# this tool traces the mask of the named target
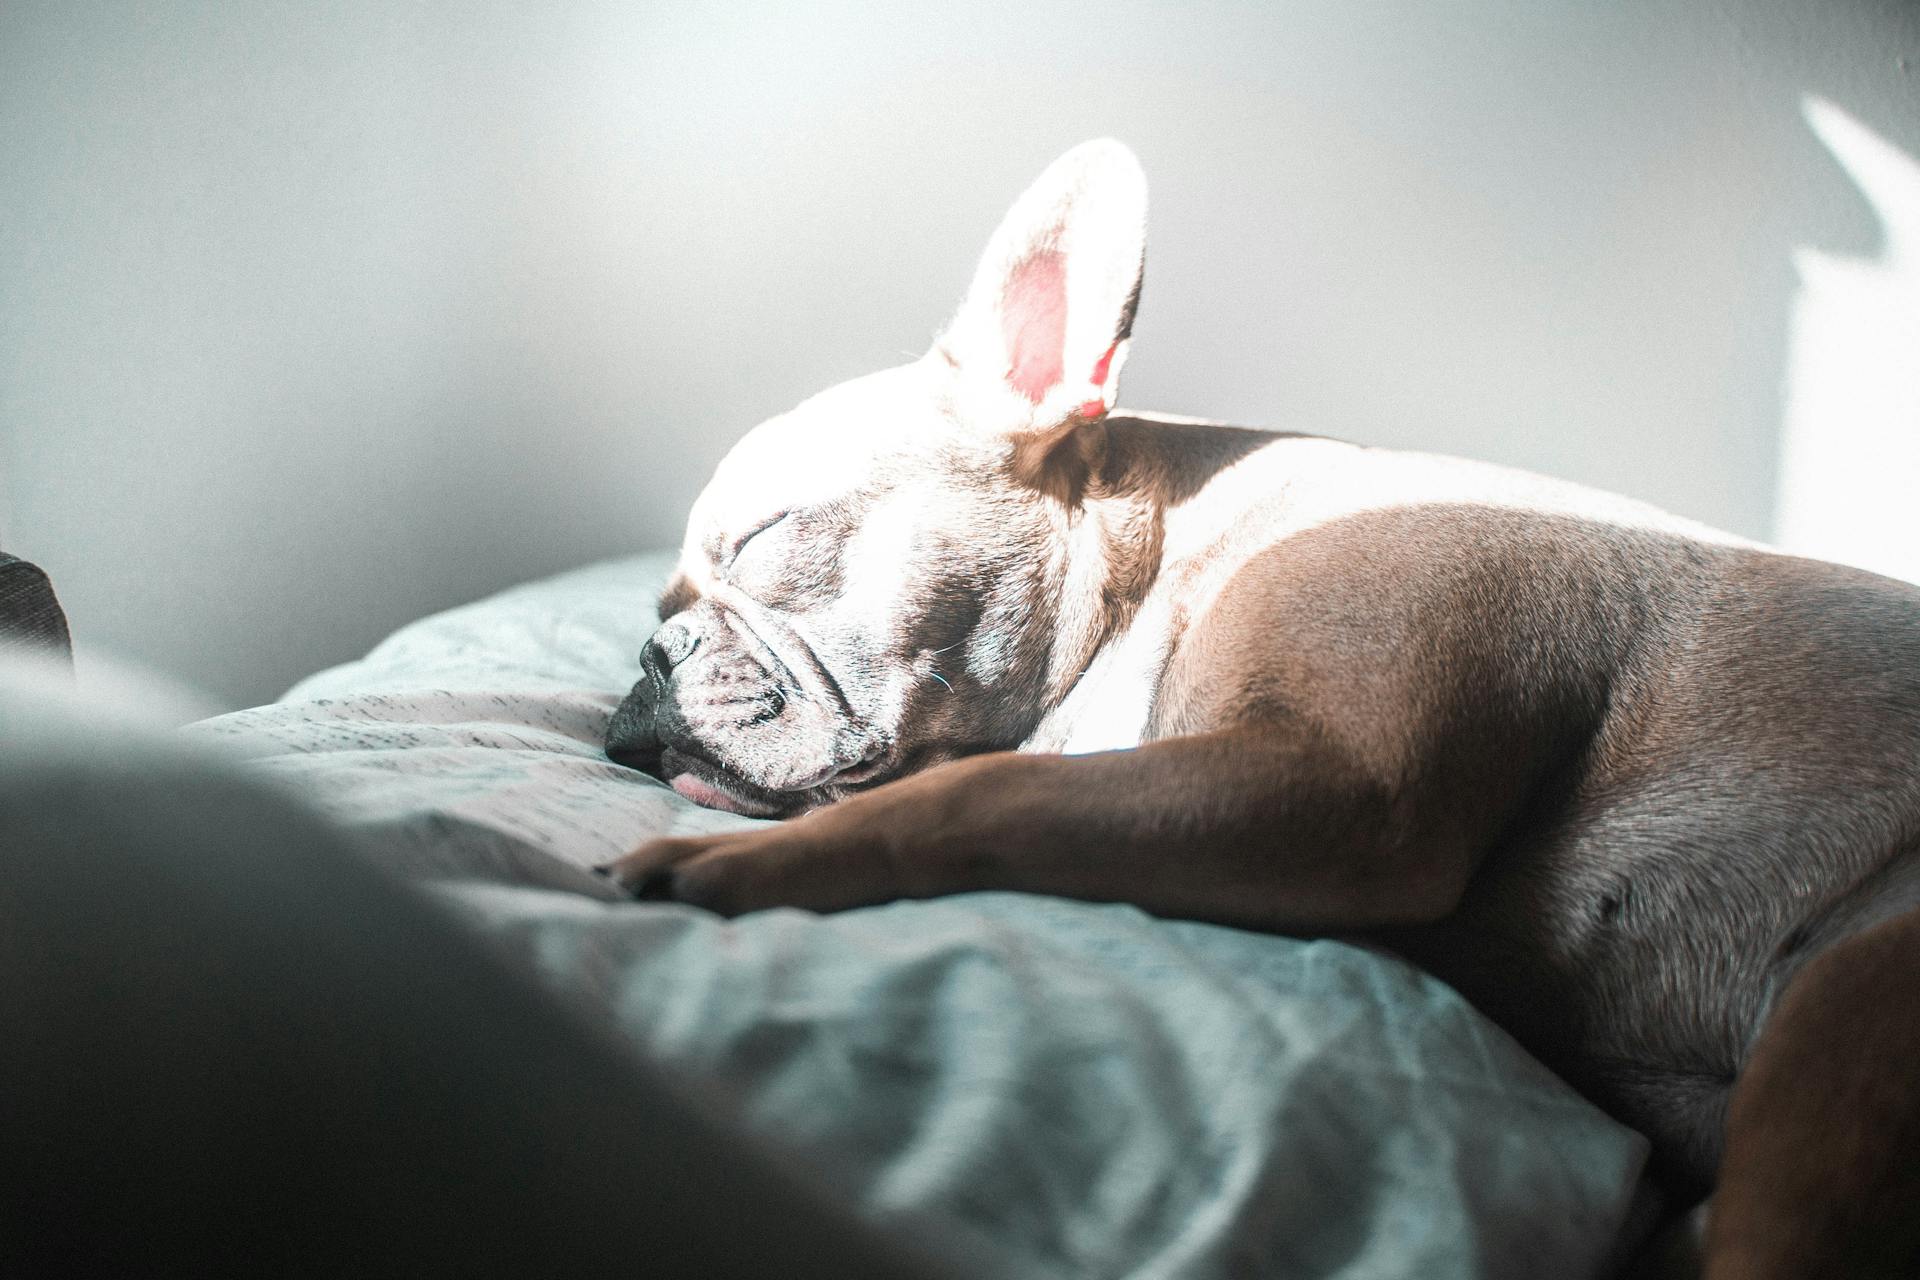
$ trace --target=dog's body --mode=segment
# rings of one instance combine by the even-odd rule
[[[762,831],[650,844],[612,869],[638,891],[737,911],[784,903],[822,908],[991,886],[1134,902],[1154,911],[1287,931],[1368,932],[1450,981],[1572,1081],[1650,1136],[1674,1186],[1704,1191],[1727,1159],[1714,1221],[1717,1274],[1789,1275],[1810,1256],[1836,1260],[1835,1189],[1855,1208],[1913,1196],[1911,1061],[1831,1070],[1811,1097],[1787,1068],[1764,1071],[1766,1096],[1736,1083],[1749,1059],[1792,1056],[1920,982],[1920,593],[1865,573],[1781,555],[1623,499],[1480,464],[1112,411],[1138,289],[1144,190],[1130,154],[1104,142],[1070,152],[1015,207],[990,247],[960,317],[925,360],[835,388],[743,440],[701,499],[640,680],[610,727],[609,752],[659,769],[684,796],[738,812],[806,816]],[[1845,1156],[1784,1172],[1761,1155],[1786,1132],[1823,1133],[1848,1127]],[[1892,1043],[1913,1046],[1918,1013],[1896,1007]],[[1914,1239],[1853,1231],[1896,1254]],[[1887,977],[1874,992],[1855,989],[1869,965]]]

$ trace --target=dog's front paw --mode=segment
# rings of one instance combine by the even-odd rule
[[[874,877],[861,875],[858,850],[819,839],[798,820],[772,828],[696,837],[674,837],[650,841],[632,853],[597,869],[638,900],[679,902],[731,916],[783,905],[826,911],[864,904],[890,896]]]
[[[609,863],[593,868],[596,873],[606,877],[638,901],[675,901],[676,868],[679,864],[698,858],[720,841],[721,837],[658,838]]]
[[[755,858],[753,833],[731,833],[717,836],[663,838],[650,841],[629,854],[596,869],[638,901],[685,902],[729,915],[739,914],[756,908],[733,893],[715,892],[726,888],[727,870],[698,872],[708,861]]]

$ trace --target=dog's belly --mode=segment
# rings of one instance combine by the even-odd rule
[[[1458,911],[1442,924],[1395,934],[1387,943],[1454,987],[1589,1097],[1654,1140],[1659,1170],[1677,1187],[1702,1193],[1718,1163],[1729,1089],[1775,1000],[1801,965],[1822,947],[1920,900],[1920,844],[1913,845],[1857,884],[1814,864],[1794,894],[1775,896],[1770,876],[1737,866],[1731,847],[1708,842],[1663,852],[1602,829],[1550,849],[1513,850],[1511,864],[1490,869]]]
[[[1620,672],[1616,710],[1579,767],[1489,855],[1451,918],[1393,939],[1410,957],[1450,982],[1579,1088],[1654,1138],[1668,1173],[1702,1188],[1717,1163],[1727,1092],[1775,1000],[1804,962],[1826,945],[1920,901],[1920,593],[1905,585],[1786,557],[1733,553],[1727,579],[1702,604],[1696,622],[1653,650],[1640,672]]]
[[[1717,1163],[1725,1095],[1776,996],[1808,953],[1830,941],[1893,868],[1920,857],[1920,592],[1905,584],[1775,553],[1547,514],[1444,504],[1354,515],[1291,535],[1247,562],[1183,635],[1159,687],[1149,736],[1192,733],[1277,714],[1279,726],[1310,723],[1358,760],[1359,777],[1393,777],[1435,832],[1485,811],[1497,816],[1459,905],[1443,922],[1379,936],[1455,986],[1588,1095],[1653,1138],[1667,1172],[1683,1184],[1703,1185]],[[1519,799],[1485,779],[1532,778]]]
[[[1449,983],[1586,1095],[1654,1140],[1669,1175],[1698,1186],[1718,1163],[1720,1129],[1729,1088],[1785,972],[1783,948],[1800,922],[1794,913],[1746,888],[1731,892],[1714,877],[1650,848],[1623,848],[1597,832],[1553,847],[1508,849],[1500,865],[1487,867],[1460,908],[1442,924],[1395,933],[1388,944]]]

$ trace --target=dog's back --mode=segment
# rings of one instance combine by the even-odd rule
[[[1444,786],[1462,814],[1503,805],[1495,836],[1457,910],[1440,923],[1389,933],[1389,941],[1457,986],[1577,1085],[1655,1138],[1670,1178],[1703,1191],[1719,1158],[1727,1094],[1779,994],[1811,955],[1920,901],[1920,588],[1742,544],[1540,510],[1440,501],[1365,511],[1308,527],[1248,559],[1180,645],[1156,702],[1154,736],[1182,732],[1267,704],[1331,724],[1340,740],[1391,743],[1381,757],[1456,776],[1402,779],[1411,786]],[[1493,794],[1472,762],[1512,756],[1535,762],[1525,785]],[[1449,749],[1396,741],[1409,720],[1445,728]],[[1267,656],[1251,665],[1235,657],[1253,647]]]

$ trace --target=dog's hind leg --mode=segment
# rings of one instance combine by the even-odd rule
[[[1725,1153],[1707,1230],[1707,1280],[1799,1280],[1920,1276],[1920,907],[1834,943],[1808,962],[1783,993],[1734,1088],[1729,1110]]]

